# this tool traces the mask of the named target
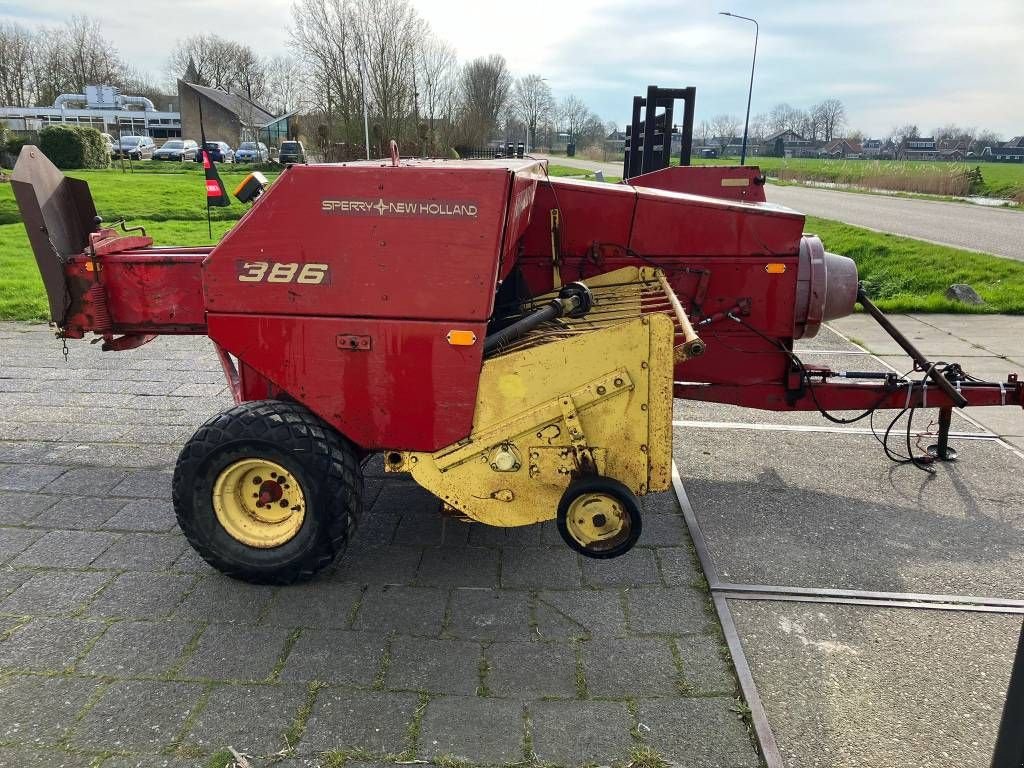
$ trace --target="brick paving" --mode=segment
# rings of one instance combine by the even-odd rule
[[[180,445],[202,421],[230,404],[218,364],[206,339],[164,338],[129,353],[101,353],[96,346],[74,342],[66,366],[50,330],[40,325],[0,324],[5,360],[0,383],[0,767],[145,768],[222,765],[226,747],[250,756],[252,765],[292,768],[347,764],[356,768],[412,760],[479,765],[537,764],[569,766],[628,762],[636,749],[649,746],[670,763],[687,766],[756,766],[760,764],[737,704],[734,677],[673,496],[647,497],[645,534],[634,553],[610,563],[583,560],[565,548],[552,524],[505,531],[440,518],[435,500],[404,477],[384,476],[374,461],[366,469],[368,509],[357,537],[336,567],[312,584],[282,588],[258,587],[222,578],[193,553],[176,527],[170,503],[170,477]]]

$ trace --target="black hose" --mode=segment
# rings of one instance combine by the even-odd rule
[[[538,326],[553,319],[560,317],[564,314],[564,302],[560,299],[553,299],[545,306],[497,332],[486,337],[484,344],[484,354],[487,354],[522,336]]]

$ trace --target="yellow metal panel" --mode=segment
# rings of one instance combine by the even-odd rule
[[[583,461],[593,461],[597,471],[620,481],[637,495],[667,488],[670,481],[673,323],[666,315],[652,314],[485,359],[480,380],[473,430],[469,438],[433,454],[409,452],[388,455],[386,466],[393,471],[409,471],[418,483],[472,519],[493,525],[508,526],[524,525],[554,518],[560,497]]]

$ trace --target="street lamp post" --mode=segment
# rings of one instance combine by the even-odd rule
[[[747,147],[749,123],[750,112],[753,82],[759,32],[759,27],[758,23],[755,19],[727,12],[719,12],[723,15],[752,22],[755,26],[755,39],[748,96],[748,100],[741,153],[741,166],[745,164],[746,151]]]

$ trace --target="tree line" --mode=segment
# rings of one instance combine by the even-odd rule
[[[278,114],[297,111],[302,133],[325,149],[355,155],[364,150],[363,108],[366,104],[371,144],[378,153],[394,137],[408,153],[443,154],[451,148],[480,148],[493,138],[549,147],[557,133],[563,132],[582,146],[602,141],[608,128],[582,99],[570,94],[557,101],[546,79],[537,73],[514,78],[503,55],[495,54],[460,63],[452,46],[433,31],[408,0],[295,0],[290,17],[289,54],[263,58],[251,46],[206,32],[178,41],[169,55],[162,83],[138,71],[124,61],[96,18],[75,15],[62,26],[31,29],[10,22],[0,26],[0,102],[10,105],[49,106],[60,93],[79,92],[88,84],[111,84],[130,94],[147,96],[159,103],[160,93],[175,92],[177,78],[235,93]]]

